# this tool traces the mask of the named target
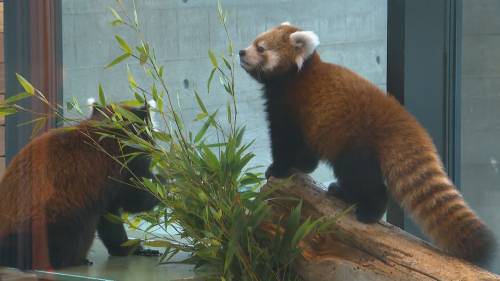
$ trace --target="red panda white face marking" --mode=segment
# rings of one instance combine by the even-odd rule
[[[299,71],[302,67],[304,62],[313,54],[319,44],[318,36],[313,31],[303,31],[296,27],[292,26],[286,22],[259,35],[251,45],[239,52],[240,58],[240,65],[255,79],[260,82],[265,82],[276,77]]]

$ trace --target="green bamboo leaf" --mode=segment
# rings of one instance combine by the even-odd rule
[[[128,67],[128,72],[127,77],[129,84],[132,89],[136,89],[138,86],[138,85],[133,76],[129,68]]]
[[[210,74],[209,78],[207,82],[207,93],[210,93],[211,85],[211,83],[213,79],[215,73],[217,69],[218,68],[213,68]]]
[[[116,10],[111,7],[109,7],[110,10],[115,18],[115,20],[117,20],[123,23],[123,19],[121,17],[117,12]]]
[[[0,106],[0,116],[7,116],[15,113],[18,111],[14,108],[9,106]]]
[[[226,109],[227,115],[227,119],[229,124],[232,124],[232,116],[231,107],[229,102],[227,102],[227,111]]]
[[[100,85],[99,83],[98,90],[99,101],[102,106],[106,106],[106,101],[103,89],[101,83]]]
[[[130,55],[132,54],[132,50],[125,40],[118,35],[115,35],[115,38],[119,44],[121,48],[125,53]]]
[[[326,219],[326,221],[319,225],[318,230],[318,232],[323,232],[328,230],[335,224],[336,224],[339,219],[344,216],[351,212],[355,209],[356,205],[355,203],[344,210],[336,214],[334,217]]]
[[[213,52],[213,51],[209,49],[208,52],[209,57],[211,62],[214,67],[214,68],[218,68],[218,64],[216,56]]]
[[[202,139],[209,127],[213,121],[214,118],[217,113],[217,111],[212,114],[211,114],[207,120],[203,125],[202,127],[196,135],[194,139],[194,142],[197,143]]]
[[[135,7],[135,1],[134,4],[134,12],[133,10],[134,14],[134,24],[137,26],[139,26],[138,16],[137,11]]]
[[[229,41],[228,46],[228,55],[229,53],[232,57],[233,55],[233,45],[232,41]]]
[[[297,247],[299,242],[301,241],[309,234],[313,231],[317,224],[317,222],[311,222],[311,218],[308,218],[296,231],[294,234],[290,244],[291,248],[295,248]]]
[[[194,121],[198,121],[202,120],[208,116],[208,114],[203,112],[198,114],[197,114],[194,120]]]
[[[203,113],[208,114],[208,111],[202,100],[199,95],[197,91],[194,91],[196,100],[198,104],[198,105],[202,111]]]
[[[140,93],[134,92],[134,96],[136,100],[142,104],[144,104],[145,100],[144,97],[139,94]]]
[[[148,55],[146,54],[140,54],[139,61],[140,65],[142,65],[146,64],[146,63],[148,59]]]
[[[169,134],[165,132],[159,131],[153,131],[153,137],[158,140],[166,142],[168,142],[172,141],[172,136]]]
[[[130,239],[120,245],[123,247],[128,247],[137,246],[141,243],[141,239]]]
[[[164,66],[161,66],[159,69],[159,77],[162,78],[163,78],[164,70]]]
[[[137,107],[144,105],[144,102],[139,101],[135,99],[131,100],[125,100],[121,102],[120,103],[126,106]]]
[[[235,235],[231,235],[230,237],[231,237],[226,250],[226,254],[224,260],[224,272],[227,272],[233,260],[236,250],[236,244],[237,244]]]
[[[24,122],[19,123],[18,126],[23,126],[36,123],[37,121],[38,123],[40,119],[45,119],[48,117],[43,116],[45,117],[41,117],[37,118]]]
[[[122,116],[123,116],[123,118],[129,121],[137,123],[143,123],[144,121],[142,120],[136,115],[130,111],[120,106],[114,106],[113,108],[114,112]]]
[[[223,55],[222,58],[225,65],[228,69],[228,70],[232,70],[231,64],[229,62]]]
[[[111,213],[108,213],[103,216],[109,221],[113,223],[120,224],[124,223],[123,219],[120,217]]]
[[[173,246],[171,245],[173,244],[165,240],[151,240],[149,241],[145,241],[144,244],[145,246],[156,247],[165,248]]]
[[[109,68],[123,61],[131,56],[131,54],[125,53],[121,55],[114,59],[112,62],[105,66],[105,68]]]
[[[209,148],[205,147],[203,148],[204,156],[205,160],[208,165],[211,169],[212,170],[217,170],[218,165],[219,167],[219,162],[216,156]]]
[[[172,113],[175,121],[179,126],[181,130],[184,128],[184,124],[182,120],[176,111],[173,111]]]
[[[157,89],[156,84],[153,84],[152,89],[152,96],[154,101],[155,101],[156,103],[159,98]]]
[[[26,98],[29,97],[34,96],[31,94],[26,92],[22,92],[18,94],[10,97],[5,100],[4,103],[6,104],[10,104],[15,102]]]
[[[119,26],[123,24],[123,21],[121,20],[116,19],[112,21],[111,24],[111,25],[117,27],[115,26]]]
[[[33,128],[31,131],[31,137],[37,136],[39,132],[44,128],[47,123],[47,118],[45,117],[41,117],[43,118],[39,118],[35,119],[35,122],[33,122]]]
[[[264,220],[270,215],[270,207],[266,204],[262,202],[258,205],[253,214],[249,222],[249,226],[253,228],[259,227]]]
[[[302,201],[300,201],[298,205],[292,210],[287,220],[285,231],[283,238],[283,242],[287,244],[288,246],[291,243],[293,235],[296,231],[298,228],[300,224],[300,218],[302,205]],[[286,249],[282,249],[280,250],[284,250]]]
[[[142,46],[137,46],[136,48],[139,53],[139,61],[141,65],[144,65],[147,61],[149,57],[149,46],[147,43],[143,43]]]
[[[31,83],[27,81],[24,77],[17,73],[15,74],[18,81],[21,85],[26,93],[31,94],[29,95],[34,95],[35,91],[35,89]]]
[[[67,111],[71,111],[74,107],[72,102],[67,102],[66,105]]]
[[[80,107],[78,100],[74,95],[72,98],[72,108],[76,110],[78,113],[83,114],[83,113]]]
[[[236,146],[239,147],[241,145],[243,138],[246,127],[244,126],[237,131],[236,140]]]

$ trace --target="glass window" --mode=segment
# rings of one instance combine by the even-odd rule
[[[500,69],[500,15],[500,1],[483,1],[463,0],[463,19],[462,36],[463,40],[461,108],[461,167],[461,189],[466,199],[492,229],[498,238],[500,236],[500,218],[499,214],[500,190]],[[497,257],[491,269],[500,274],[500,258]]]
[[[311,1],[293,0],[288,1],[268,0],[247,1],[232,0],[221,3],[228,12],[228,28],[236,51],[245,47],[258,35],[271,27],[286,21],[317,33],[321,42],[319,52],[323,60],[345,66],[364,76],[382,89],[386,89],[387,35],[387,0],[315,0]],[[217,15],[217,1],[209,0],[202,1],[186,0],[165,1],[161,0],[135,0],[143,37],[154,45],[159,62],[164,65],[169,89],[176,94],[183,109],[184,120],[193,120],[199,111],[192,92],[197,89],[203,96],[209,111],[226,106],[226,96],[217,93],[223,90],[217,81],[213,82],[210,97],[207,93],[206,86],[212,67],[208,54],[209,49],[217,53],[223,52],[226,45],[226,37]],[[90,106],[84,106],[89,101],[98,100],[98,88],[101,83],[107,98],[116,102],[134,97],[127,80],[128,70],[139,84],[150,84],[139,63],[128,61],[128,67],[122,64],[108,69],[104,67],[122,53],[114,36],[119,33],[127,42],[137,42],[135,35],[124,26],[112,27],[113,16],[108,7],[116,5],[114,0],[61,0],[62,64],[64,114],[69,117],[72,113],[65,104],[76,100],[87,115],[90,111]],[[157,266],[157,259],[144,257],[113,258],[97,237],[88,256],[93,266],[80,266],[56,270],[61,279],[81,280],[82,276],[118,280],[183,280],[193,275],[192,267],[184,265]],[[260,86],[254,81],[238,66],[236,72],[236,82],[240,123],[246,125],[246,141],[255,140],[253,151],[256,156],[248,166],[262,165],[262,173],[271,162],[270,146]],[[312,174],[315,179],[326,184],[334,179],[330,168],[323,165]],[[143,237],[131,229],[127,229],[129,237]],[[2,168],[3,151],[0,145],[0,172]],[[132,0],[123,0],[126,7],[131,8]],[[16,8],[27,6],[32,8],[27,0]],[[0,138],[3,138],[3,126],[0,120]],[[30,51],[30,46],[18,46]],[[180,253],[178,259],[187,258]],[[189,122],[186,126],[198,126]],[[4,60],[0,55],[0,66]],[[43,236],[41,244],[46,244]],[[0,99],[3,90],[0,86]],[[0,45],[3,39],[0,34]]]

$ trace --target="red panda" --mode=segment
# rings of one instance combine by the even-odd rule
[[[411,114],[406,111],[394,98],[386,94],[376,86],[347,68],[322,61],[316,49],[319,44],[318,35],[284,23],[259,35],[249,47],[239,51],[240,64],[249,75],[262,84],[269,126],[273,161],[265,173],[267,177],[288,177],[294,168],[306,172],[313,171],[321,159],[331,165],[339,183],[329,186],[329,192],[348,202],[357,203],[356,215],[358,220],[365,223],[375,223],[385,214],[389,193],[403,208],[407,210],[430,238],[446,252],[477,264],[483,265],[491,258],[496,246],[494,236],[479,217],[471,210],[446,174],[433,142],[426,131]]]
[[[158,204],[157,198],[148,192],[129,186],[129,181],[133,174],[138,177],[152,178],[149,156],[140,156],[127,163],[127,170],[109,156],[121,157],[138,149],[120,146],[115,138],[101,138],[101,133],[104,129],[94,125],[95,121],[110,117],[114,114],[111,106],[98,108],[95,104],[90,119],[81,122],[72,129],[62,128],[51,130],[35,138],[14,157],[0,182],[0,265],[28,269],[58,268],[90,263],[86,258],[94,238],[96,230],[110,255],[126,255],[133,249],[120,246],[128,240],[123,224],[112,223],[102,215],[109,213],[120,216],[120,209],[134,213],[149,210]],[[122,106],[148,124],[149,116],[147,107],[135,108]],[[139,248],[135,253],[149,255],[153,252]],[[140,130],[135,130],[141,138],[149,140]],[[106,133],[119,133],[114,129],[106,128]],[[92,145],[94,140],[106,153]],[[130,128],[138,126],[127,121]]]

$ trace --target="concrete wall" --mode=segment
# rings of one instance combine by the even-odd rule
[[[462,73],[462,114],[461,118],[462,150],[462,182],[461,187],[466,198],[479,214],[493,229],[500,240],[500,217],[499,213],[500,199],[500,103],[500,16],[500,0],[464,0],[463,15],[463,50]],[[500,274],[500,260],[497,256],[492,269]]]
[[[253,1],[227,0],[222,3],[229,13],[229,29],[237,49],[247,46],[255,36],[273,26],[285,21],[317,32],[321,40],[320,53],[325,60],[345,65],[360,73],[381,87],[385,89],[386,71],[387,0],[309,0],[259,0]],[[178,91],[186,116],[192,116],[198,111],[192,94],[193,86],[203,92],[211,67],[206,50],[211,48],[219,52],[224,49],[225,40],[223,30],[218,23],[215,0],[136,0],[145,36],[156,47],[158,57],[165,66],[167,79],[171,89]],[[107,7],[115,2],[111,0],[63,0],[64,95],[66,101],[75,95],[82,103],[89,97],[97,95],[97,85],[101,81],[107,94],[118,100],[131,96],[126,79],[126,70],[122,67],[104,71],[103,66],[119,54],[119,49],[114,41],[114,33],[123,31],[123,27],[111,28],[109,23],[112,19]],[[257,157],[254,163],[266,166],[270,163],[269,143],[262,103],[259,93],[259,85],[254,82],[238,67],[237,80],[240,120],[247,125],[247,140],[256,139],[254,149]],[[206,99],[212,109],[225,104],[226,97],[218,92]],[[327,181],[332,179],[331,172],[323,168],[315,173],[318,180]],[[140,84],[146,82],[140,69],[135,65],[130,65]],[[131,39],[130,32],[123,37]]]

